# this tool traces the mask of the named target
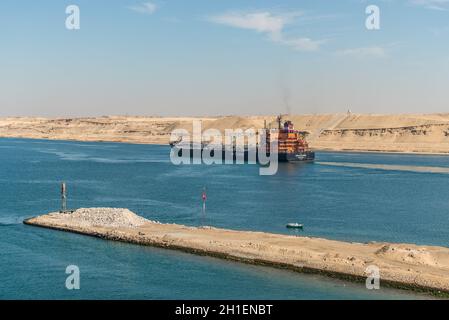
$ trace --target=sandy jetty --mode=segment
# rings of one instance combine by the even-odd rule
[[[405,152],[428,153],[449,153],[449,114],[369,114],[337,113],[328,114],[290,115],[285,117],[294,122],[296,128],[309,132],[308,140],[313,148],[320,150],[353,151]],[[168,144],[173,129],[184,129],[192,131],[192,120],[201,120],[203,130],[213,128],[219,130],[223,133],[225,129],[258,129],[263,127],[265,120],[269,126],[276,127],[276,121],[275,116],[242,116],[198,117],[194,118],[184,117],[145,117],[112,116],[108,117],[84,118],[63,118],[57,119],[28,117],[6,118],[0,118],[0,137],[88,141],[105,141],[150,144]]]
[[[174,249],[202,255],[206,255],[249,263],[290,269],[301,272],[314,272],[364,283],[366,278],[366,268],[372,264],[380,268],[381,284],[410,289],[445,294],[449,294],[449,248],[406,244],[376,243],[352,243],[315,238],[291,236],[258,232],[236,231],[206,227],[198,228],[172,224],[163,224],[145,219],[126,209],[91,208],[89,209],[80,209],[71,214],[53,213],[25,220],[25,224],[88,235],[110,240]]]

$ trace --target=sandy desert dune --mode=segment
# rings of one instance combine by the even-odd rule
[[[336,114],[291,115],[283,117],[294,122],[296,128],[309,132],[308,140],[312,148],[319,150],[350,151],[408,152],[427,153],[449,153],[449,114],[399,114],[395,115],[342,113]],[[93,118],[61,118],[57,119],[30,117],[20,117],[0,118],[0,137],[12,137],[63,140],[123,142],[149,144],[164,144],[169,143],[171,132],[176,129],[184,129],[192,131],[192,120],[201,120],[203,130],[213,128],[224,132],[224,129],[234,129],[263,128],[265,120],[271,128],[276,126],[276,116],[245,116],[201,117],[150,117],[106,116]]]

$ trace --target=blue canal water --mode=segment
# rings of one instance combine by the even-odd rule
[[[305,224],[304,235],[351,241],[384,241],[449,246],[449,157],[385,154],[337,153],[318,153],[315,164],[281,164],[276,176],[260,176],[256,165],[174,166],[169,159],[169,147],[110,143],[94,143],[16,139],[0,139],[0,298],[5,299],[305,299],[410,299],[427,297],[407,292],[383,288],[375,292],[365,289],[364,283],[350,283],[323,277],[230,262],[172,251],[100,240],[94,238],[22,225],[23,218],[59,210],[59,183],[65,180],[69,186],[69,207],[125,207],[145,217],[163,222],[198,225],[201,217],[201,195],[203,187],[207,187],[208,198],[206,224],[218,227],[279,233],[293,233],[285,228],[286,223],[299,222]],[[65,288],[66,266],[74,264],[81,270],[81,290],[71,292]]]

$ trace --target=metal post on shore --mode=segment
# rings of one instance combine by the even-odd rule
[[[204,186],[202,196],[203,205],[202,206],[201,225],[203,226],[205,225],[206,215],[206,206],[207,196],[206,189]]]
[[[62,182],[61,187],[61,213],[66,213],[67,211],[67,192],[66,183],[64,182]]]

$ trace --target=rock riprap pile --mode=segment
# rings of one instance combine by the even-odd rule
[[[57,214],[66,219],[76,221],[81,226],[96,226],[101,227],[124,228],[134,228],[139,227],[148,222],[153,222],[137,215],[128,209],[118,208],[81,208],[71,213]]]

